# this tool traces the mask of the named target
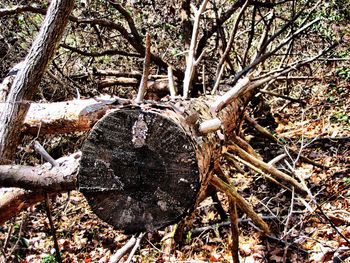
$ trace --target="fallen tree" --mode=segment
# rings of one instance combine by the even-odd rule
[[[250,1],[239,1],[239,5],[234,5],[235,10],[241,6],[238,16],[234,20],[229,40],[224,46],[216,72],[216,78],[209,97],[204,87],[212,82],[206,82],[204,68],[202,78],[203,96],[188,99],[195,83],[199,85],[198,68],[207,50],[198,48],[201,42],[198,38],[201,18],[210,2],[204,0],[198,9],[193,6],[195,22],[188,51],[182,97],[175,97],[170,66],[150,52],[150,35],[146,34],[145,47],[132,19],[123,7],[111,1],[113,5],[128,22],[131,34],[119,25],[105,20],[87,19],[78,20],[69,15],[73,1],[56,0],[51,3],[61,5],[65,21],[57,22],[57,14],[52,24],[59,28],[57,35],[51,27],[42,30],[38,38],[46,44],[57,45],[67,20],[115,28],[145,59],[143,74],[134,74],[133,85],[142,77],[136,101],[118,99],[105,101],[101,100],[79,100],[68,102],[29,105],[39,81],[55,51],[55,47],[44,48],[35,42],[11,88],[2,92],[8,96],[2,109],[0,133],[0,155],[2,164],[10,162],[23,129],[32,134],[45,133],[60,133],[91,130],[82,150],[82,156],[75,154],[61,160],[52,167],[48,164],[36,167],[9,165],[0,165],[0,187],[20,187],[28,191],[15,189],[7,192],[0,199],[0,223],[51,194],[77,189],[83,193],[95,213],[103,220],[129,233],[144,231],[153,231],[184,219],[209,193],[207,188],[211,185],[228,196],[232,223],[232,234],[238,243],[237,207],[247,214],[259,228],[268,233],[270,228],[254,211],[251,205],[237,192],[230,179],[219,164],[222,156],[245,165],[261,174],[268,180],[290,191],[305,195],[307,191],[304,182],[282,172],[262,161],[247,142],[240,137],[242,123],[247,117],[247,106],[252,97],[259,92],[260,87],[267,87],[280,77],[308,64],[326,53],[333,45],[310,57],[288,61],[289,47],[295,38],[318,22],[319,18],[309,22],[310,15],[321,2],[309,7],[309,13],[304,14],[304,6],[289,20],[279,28],[270,33],[275,17],[274,11],[268,11],[256,21],[256,5]],[[242,16],[251,5],[255,13],[248,33],[249,39],[243,58],[237,58],[237,73],[224,77],[226,67],[233,64],[230,57]],[[169,71],[169,81],[160,80],[161,86],[172,90],[172,100],[154,101],[144,101],[143,97],[147,90],[150,64],[152,60]],[[263,72],[266,60],[284,48],[288,51],[279,66]],[[111,73],[99,71],[101,75],[111,75],[118,76],[118,72]],[[52,14],[50,10],[55,11],[53,7],[48,9],[47,20]],[[259,34],[255,34],[258,24],[262,24]],[[304,15],[296,30],[296,21]],[[92,54],[75,50],[87,56]],[[182,74],[177,71],[178,82]],[[45,57],[34,56],[41,52]],[[257,52],[250,52],[253,45]],[[218,22],[223,23],[227,18]]]
[[[131,104],[111,111],[95,125],[82,149],[82,158],[77,186],[75,185],[76,171],[79,161],[77,155],[58,161],[64,165],[49,169],[49,164],[37,168],[17,166],[0,166],[0,185],[6,187],[18,186],[25,189],[55,192],[67,191],[78,188],[85,195],[93,210],[104,220],[119,228],[129,232],[149,231],[163,227],[184,217],[202,200],[207,196],[206,189],[212,178],[213,164],[222,154],[221,145],[233,136],[242,115],[241,111],[252,95],[252,84],[248,81],[243,81],[237,84],[237,91],[240,95],[228,104],[225,97],[210,96],[191,100],[179,100],[175,103],[169,102],[137,105]],[[305,193],[304,187],[294,179],[280,172],[276,174],[271,167],[271,174],[284,181],[301,193]],[[264,230],[268,229],[246,202],[241,200],[238,205],[242,210],[254,217],[254,221]],[[0,223],[7,219],[19,211],[14,209],[0,214]],[[27,206],[41,200],[33,197],[33,201],[26,200]],[[0,210],[9,208],[6,203],[0,203]],[[236,145],[240,152],[246,152]],[[223,109],[216,114],[218,107]],[[92,117],[96,113],[91,110]]]

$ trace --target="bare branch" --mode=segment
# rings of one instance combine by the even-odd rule
[[[176,96],[176,89],[175,89],[173,73],[172,69],[169,65],[168,70],[168,79],[170,95],[173,100]]]
[[[263,62],[268,58],[274,54],[284,46],[289,43],[289,41],[297,36],[307,29],[320,20],[321,19],[317,18],[298,30],[293,34],[280,42],[275,48],[268,52],[260,55],[248,66],[236,74],[233,80],[227,81],[229,82],[226,83],[231,85],[237,82],[237,80],[241,78],[241,76],[242,76],[249,72],[253,69],[259,64]],[[264,45],[263,45],[262,50],[268,46]]]
[[[25,12],[39,13],[40,14],[45,15],[47,11],[45,8],[41,8],[28,5],[18,5],[20,6],[15,6],[10,8],[6,8],[0,9],[0,17],[2,17],[17,14]]]
[[[225,50],[222,56],[221,57],[217,67],[215,84],[214,87],[218,88],[218,84],[216,83],[220,83],[221,78],[223,70],[223,68],[225,64],[224,63],[227,58],[228,57],[232,47],[235,36],[237,32],[239,23],[241,20],[241,18],[245,10],[248,6],[249,2],[249,0],[247,0],[244,5],[243,5],[234,22],[234,25],[230,34],[230,37]],[[215,94],[216,90],[214,89],[213,88],[212,95]]]
[[[144,62],[143,69],[143,73],[140,84],[136,100],[134,101],[137,103],[141,103],[143,100],[147,87],[147,83],[149,75],[150,63],[150,54],[151,40],[149,32],[148,34],[147,32],[146,37],[145,43],[146,49]]]
[[[34,143],[34,147],[37,153],[39,153],[43,159],[50,163],[52,166],[53,167],[57,167],[59,165],[57,161],[54,160],[44,148],[38,141],[35,141]]]
[[[227,105],[238,97],[249,87],[250,83],[250,77],[246,77],[237,82],[237,84],[226,93],[222,96],[218,97],[215,101],[211,106],[211,111],[213,112],[217,112],[224,108]]]
[[[33,190],[37,192],[65,192],[76,189],[76,177],[79,165],[80,155],[82,155],[78,152],[70,156],[61,158],[56,161],[58,165],[53,167],[48,163],[35,167],[31,166],[11,165],[0,165],[0,187],[18,187],[29,190]]]
[[[196,63],[195,60],[196,54],[196,50],[198,43],[197,41],[198,35],[200,16],[204,11],[208,2],[208,0],[204,0],[198,9],[199,10],[195,10],[194,17],[195,15],[193,28],[192,32],[192,36],[189,51],[188,51],[186,67],[185,75],[183,83],[184,83],[183,90],[183,96],[185,99],[189,96],[188,95],[192,81]]]
[[[60,44],[60,47],[64,48],[71,51],[79,54],[84,56],[93,57],[98,57],[105,56],[118,55],[130,57],[143,57],[138,53],[133,53],[122,51],[118,49],[105,50],[100,52],[92,52],[84,51],[80,49],[70,46],[66,44]]]
[[[131,15],[130,14],[122,5],[111,0],[108,0],[108,2],[122,14],[127,21],[129,27],[131,32],[135,38],[137,42],[140,42],[140,44],[142,40],[136,28],[135,23]]]

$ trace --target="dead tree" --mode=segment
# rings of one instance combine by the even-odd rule
[[[293,41],[317,23],[318,19],[309,21],[310,15],[319,5],[320,1],[313,5],[305,4],[288,20],[277,18],[274,11],[275,4],[266,4],[254,1],[239,1],[226,11],[221,18],[217,18],[217,26],[221,26],[238,10],[228,42],[218,36],[218,42],[226,42],[217,65],[212,95],[188,99],[193,83],[198,82],[196,71],[200,63],[205,64],[206,51],[203,46],[214,33],[215,26],[208,29],[205,36],[198,38],[202,18],[210,3],[204,0],[198,9],[193,7],[195,19],[191,42],[188,47],[185,74],[174,68],[174,74],[178,80],[183,78],[183,97],[176,97],[172,87],[172,99],[161,102],[143,101],[142,95],[137,102],[119,100],[82,103],[77,114],[70,118],[70,131],[87,130],[103,115],[93,127],[82,149],[82,156],[75,155],[68,158],[70,167],[59,166],[50,170],[45,166],[34,168],[15,166],[0,166],[0,185],[8,187],[18,186],[29,190],[40,187],[42,191],[57,192],[78,188],[85,196],[93,210],[100,218],[118,228],[130,233],[155,230],[179,221],[191,212],[201,200],[206,197],[209,184],[226,194],[230,201],[230,219],[237,220],[236,206],[247,214],[263,231],[268,232],[270,228],[254,211],[250,204],[240,195],[230,182],[230,178],[220,166],[220,157],[225,156],[248,166],[261,174],[268,180],[287,189],[306,196],[307,190],[303,183],[262,161],[247,142],[240,137],[240,127],[246,115],[247,104],[260,88],[266,88],[279,77],[290,73],[325,54],[333,45],[312,56],[289,61],[283,58],[277,67],[266,69],[264,64],[282,49],[289,56]],[[25,62],[25,66],[16,78],[2,111],[0,126],[0,156],[2,164],[11,159],[18,142],[18,135],[24,121],[28,130],[38,124],[26,122],[25,117],[29,107],[25,102],[30,100],[63,32],[65,24],[69,19],[74,22],[98,25],[113,28],[138,52],[138,56],[145,56],[147,66],[151,61],[167,70],[169,65],[150,51],[149,36],[144,46],[131,16],[121,5],[108,1],[124,17],[129,27],[130,33],[118,23],[102,19],[75,18],[69,15],[74,1],[57,0],[52,3],[37,41],[45,43],[39,47],[35,41]],[[0,224],[26,207],[43,199],[40,191],[33,194],[20,190],[17,195],[12,193],[0,201]],[[59,131],[63,132],[67,122],[59,127],[60,116],[56,121],[46,122],[45,132]],[[13,9],[19,12],[26,11],[43,13],[47,11],[28,7]],[[253,16],[247,30],[247,22],[241,19],[251,8]],[[247,34],[248,46],[240,46],[236,38]],[[237,238],[237,222],[233,222],[232,233]],[[203,86],[207,86],[205,74],[203,69]],[[137,56],[133,53],[122,54],[118,55]],[[234,75],[229,71],[228,66],[233,67]],[[148,88],[145,76],[143,88]],[[15,203],[14,209],[9,209],[11,203]],[[4,11],[0,9],[0,15],[9,13]],[[237,245],[233,254],[237,256]],[[39,172],[43,178],[36,177]],[[168,83],[174,83],[172,78]]]

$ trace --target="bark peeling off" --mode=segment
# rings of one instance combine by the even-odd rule
[[[138,107],[127,107],[108,114],[96,124],[84,145],[78,182],[80,191],[83,192],[93,210],[100,218],[114,226],[127,232],[151,231],[170,224],[176,222],[192,209],[195,204],[200,185],[199,171],[193,142],[183,128],[172,120],[150,109],[142,109]]]

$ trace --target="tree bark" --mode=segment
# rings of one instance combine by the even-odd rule
[[[122,104],[129,103],[129,101],[125,99],[115,98],[111,100],[93,99],[77,100],[49,103],[31,103],[30,107],[26,115],[22,128],[22,132],[26,134],[38,135],[38,133],[43,134],[54,134],[78,132],[90,130],[95,123],[105,114],[107,110],[115,106],[115,104]],[[4,104],[0,103],[0,118],[3,113]]]
[[[61,192],[65,192],[76,188],[76,177],[80,160],[81,153],[76,153],[69,156],[60,158],[57,161],[59,165],[57,167],[53,167],[48,163],[42,165],[37,167],[19,166],[4,165],[0,166],[0,187],[22,187],[25,189],[13,188],[4,188],[0,189],[1,198],[0,199],[0,225],[1,225],[14,216],[23,210],[45,199],[45,193],[49,192],[51,196]]]
[[[40,166],[32,167],[34,166],[10,165],[0,165],[0,186],[5,187],[17,187],[28,190],[34,190],[38,193],[49,192],[65,192],[76,189],[76,181],[81,153],[79,152],[67,157],[63,157],[57,160],[58,165],[53,168],[51,164],[47,163]]]
[[[0,163],[7,163],[11,162],[13,156],[18,143],[20,131],[26,114],[30,105],[26,101],[31,100],[36,89],[49,62],[53,56],[63,33],[75,1],[71,0],[53,0],[50,5],[49,9],[39,33],[32,46],[24,62],[25,66],[17,75],[12,86],[7,99],[4,112],[0,121]]]
[[[54,54],[58,44],[62,36],[70,14],[73,8],[75,1],[71,0],[52,0],[47,13],[37,37],[36,38],[24,61],[24,66],[17,75],[7,97],[3,114],[0,119],[0,164],[10,163],[15,153],[19,140],[24,119],[29,107],[27,101],[31,100],[35,91],[41,80],[42,76]],[[45,195],[37,192],[29,192],[16,189],[12,189],[0,197],[0,213],[4,218],[7,214],[9,217],[38,201],[44,200]]]

